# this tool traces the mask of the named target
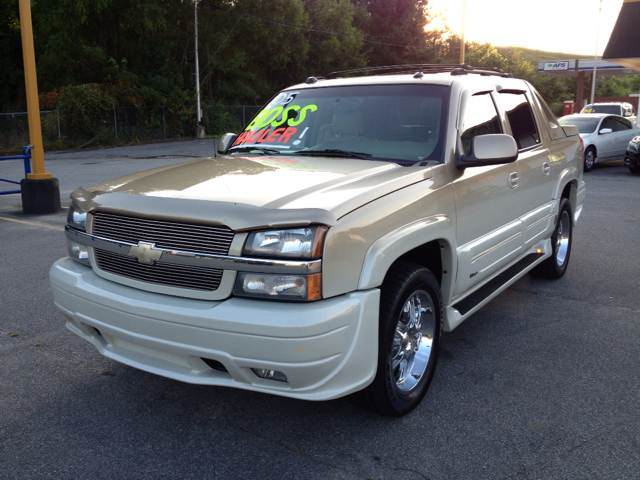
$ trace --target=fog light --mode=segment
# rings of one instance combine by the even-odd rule
[[[85,265],[90,266],[90,263],[88,251],[88,246],[84,245],[69,239],[67,239],[67,245],[68,253],[69,257],[76,261]]]
[[[282,382],[288,382],[286,375],[283,373],[278,371],[265,369],[257,369],[253,368],[251,369],[258,377],[262,378]]]

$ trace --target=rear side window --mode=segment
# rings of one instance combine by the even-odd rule
[[[500,101],[505,111],[515,140],[519,149],[524,149],[533,147],[540,143],[540,138],[534,118],[532,109],[524,93],[505,93],[499,93]]]
[[[476,136],[491,134],[497,134],[502,133],[497,111],[490,93],[472,95],[468,100],[464,113],[461,140],[464,154],[470,154],[471,139]]]
[[[625,118],[619,117],[614,117],[616,121],[615,124],[615,130],[613,131],[626,131],[631,129],[632,125],[630,121]]]

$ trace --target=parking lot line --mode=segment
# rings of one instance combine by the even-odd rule
[[[64,228],[60,227],[52,226],[40,223],[32,222],[21,220],[14,219],[0,216],[0,220],[10,221],[13,222],[25,224],[33,226],[42,227],[51,229],[59,231],[64,231]]]

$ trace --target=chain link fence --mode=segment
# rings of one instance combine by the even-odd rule
[[[118,107],[110,109],[101,116],[85,121],[72,118],[63,110],[40,111],[44,150],[53,150],[77,148],[88,146],[113,146],[125,144],[174,138],[195,137],[196,127],[195,106],[188,105],[176,107],[161,106],[157,107]],[[227,132],[240,132],[247,123],[261,110],[262,106],[232,105],[203,105],[202,110],[202,122],[208,135],[217,136]],[[30,143],[29,136],[28,117],[26,112],[0,113],[0,154],[19,152],[21,147]]]

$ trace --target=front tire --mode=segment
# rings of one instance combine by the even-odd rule
[[[594,149],[593,148],[589,148],[585,151],[584,156],[584,171],[587,172],[591,171],[593,167],[596,162],[596,154]]]
[[[435,276],[427,269],[417,264],[405,263],[397,263],[388,273],[381,287],[380,324],[378,348],[378,365],[375,379],[367,388],[353,395],[354,403],[387,416],[402,416],[408,413],[418,405],[426,394],[436,368],[442,331],[443,303],[439,285]]]
[[[570,202],[565,197],[561,201],[559,209],[558,220],[551,239],[552,243],[552,256],[537,266],[531,271],[532,275],[537,277],[551,279],[558,279],[564,275],[568,266],[571,251],[572,241],[572,214]]]
[[[640,166],[632,166],[628,167],[630,172],[636,174],[640,174]]]

